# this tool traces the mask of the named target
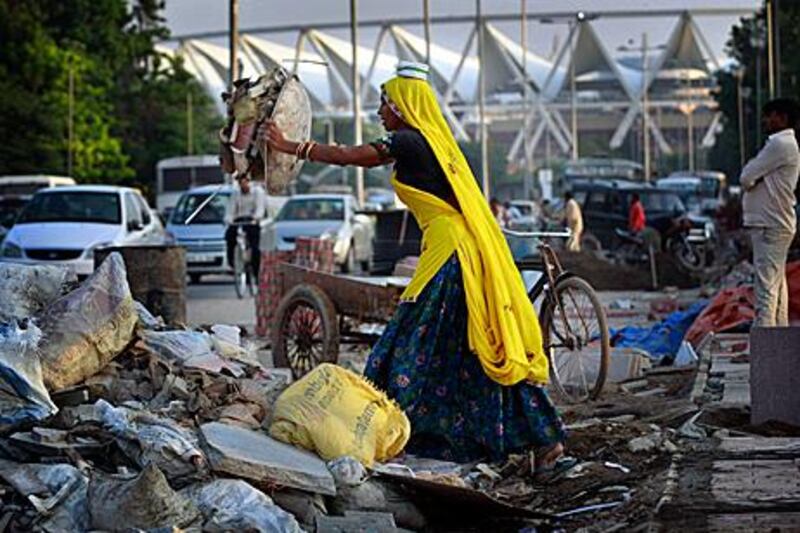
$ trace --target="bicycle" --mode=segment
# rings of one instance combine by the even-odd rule
[[[533,306],[543,296],[539,314],[544,350],[549,362],[551,383],[559,396],[568,403],[574,403],[597,399],[604,388],[610,362],[610,336],[605,312],[594,289],[587,281],[563,269],[554,250],[540,239],[569,238],[570,232],[524,232],[503,229],[504,234],[508,236],[539,239],[538,247],[539,259],[514,260],[520,272],[543,272],[527,293]]]
[[[234,261],[233,267],[234,273],[234,286],[237,297],[241,299],[248,293],[251,297],[256,295],[256,285],[257,281],[252,268],[252,251],[249,245],[246,232],[243,226],[254,223],[252,219],[238,219],[234,222],[237,226],[236,241],[233,255]]]

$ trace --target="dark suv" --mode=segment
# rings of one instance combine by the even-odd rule
[[[713,221],[707,217],[689,215],[686,208],[677,193],[645,184],[620,180],[584,180],[572,182],[572,192],[583,211],[584,231],[596,237],[604,248],[615,248],[618,244],[616,229],[627,229],[629,211],[632,195],[638,193],[644,208],[648,226],[655,228],[664,239],[676,219],[686,217],[691,223],[690,240],[710,240],[714,233]]]

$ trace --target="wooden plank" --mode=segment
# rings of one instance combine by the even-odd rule
[[[709,515],[707,521],[707,531],[716,533],[741,532],[795,531],[800,530],[800,513],[796,512],[776,513],[760,513],[741,513]]]

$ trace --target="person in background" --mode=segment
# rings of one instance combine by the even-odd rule
[[[503,205],[506,215],[506,222],[507,226],[513,225],[513,222],[519,219],[522,215],[518,208],[512,205],[510,201],[506,201]]]
[[[795,194],[800,168],[800,153],[794,130],[798,119],[798,105],[794,100],[781,98],[769,101],[762,108],[762,123],[765,131],[769,136],[764,146],[754,158],[750,160],[742,170],[740,181],[743,191],[743,224],[750,234],[752,245],[755,276],[756,310],[755,326],[788,326],[788,291],[785,270],[787,254],[796,230]]]
[[[503,206],[497,198],[492,197],[489,202],[491,211],[494,217],[498,224],[502,228],[506,228],[507,219],[506,212]]]
[[[566,250],[573,252],[581,252],[581,239],[583,231],[583,221],[581,208],[571,192],[567,191],[564,195],[565,202],[564,215],[564,219],[565,225],[570,229],[571,234],[565,245]]]
[[[646,226],[646,214],[638,193],[633,193],[629,210],[628,225],[628,230],[634,233],[640,233]]]
[[[229,201],[225,219],[227,226],[225,234],[226,246],[226,253],[229,266],[233,268],[237,231],[240,226],[244,229],[251,252],[251,261],[252,271],[257,281],[260,262],[260,222],[264,217],[266,209],[266,194],[261,187],[252,185],[248,174],[237,177],[238,185],[234,190]]]

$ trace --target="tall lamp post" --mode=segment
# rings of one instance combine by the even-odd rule
[[[750,43],[755,52],[756,88],[756,115],[760,114],[762,105],[762,62],[761,58],[765,45],[765,41],[763,27],[759,20],[754,26],[754,30],[751,36]],[[757,141],[756,146],[757,149],[761,147],[762,138],[761,127],[756,127],[756,137]]]
[[[640,52],[642,64],[641,99],[642,127],[643,165],[644,175],[645,181],[649,181],[651,174],[651,163],[649,129],[648,97],[649,81],[648,54],[649,50],[664,50],[665,44],[649,47],[647,33],[642,33],[641,47],[621,46],[617,50],[624,52]]]
[[[583,11],[579,11],[574,16],[566,19],[568,26],[568,43],[570,47],[570,68],[569,77],[570,85],[571,135],[572,139],[571,154],[571,159],[574,161],[578,159],[579,155],[578,128],[577,111],[577,90],[575,65],[577,41],[576,33],[578,33],[580,28],[580,24],[586,22],[596,19],[599,16],[595,14],[588,14]],[[541,24],[549,24],[556,23],[559,19],[547,17],[539,19]]]

